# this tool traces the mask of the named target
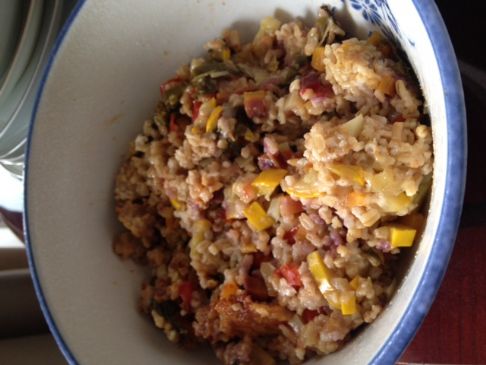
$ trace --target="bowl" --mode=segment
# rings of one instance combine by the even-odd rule
[[[106,0],[102,2],[79,1],[56,43],[37,101],[34,119],[29,132],[25,178],[25,223],[28,252],[35,288],[45,316],[61,350],[71,364],[132,364],[142,361],[146,364],[200,364],[215,363],[207,352],[185,351],[167,342],[163,334],[135,311],[139,287],[144,274],[138,266],[118,260],[112,253],[111,242],[117,228],[113,203],[113,180],[129,142],[140,129],[142,121],[151,115],[158,98],[159,83],[169,77],[176,68],[201,52],[201,45],[220,34],[225,27],[233,26],[247,35],[255,33],[260,18],[273,14],[284,19],[290,15],[309,18],[323,2],[331,6],[337,17],[351,33],[364,37],[374,30],[379,30],[402,47],[418,77],[426,99],[433,129],[435,162],[434,178],[426,227],[393,299],[380,316],[341,350],[329,356],[312,360],[308,364],[390,364],[396,361],[417,330],[432,303],[446,269],[453,246],[461,211],[465,181],[466,153],[466,127],[462,89],[454,52],[441,17],[434,3],[428,0],[266,1],[247,0],[151,1],[136,4],[131,1]]]

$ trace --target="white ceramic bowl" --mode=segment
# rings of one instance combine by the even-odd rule
[[[466,156],[464,108],[461,84],[452,47],[435,4],[429,0],[338,0],[332,1],[184,0],[176,1],[148,0],[140,2],[126,0],[80,1],[65,27],[55,49],[37,105],[36,116],[30,132],[25,187],[26,197],[25,222],[31,268],[38,296],[52,332],[69,362],[87,364],[201,364],[216,363],[209,355],[196,356],[168,343],[161,332],[135,311],[136,301],[143,274],[141,269],[116,259],[110,246],[117,225],[113,211],[113,180],[129,142],[141,128],[141,122],[151,115],[158,98],[158,84],[169,77],[179,66],[200,53],[202,44],[219,34],[226,27],[235,26],[248,35],[254,32],[260,19],[273,13],[307,17],[315,12],[323,2],[336,7],[336,13],[347,29],[363,36],[376,27],[401,44],[408,56],[422,86],[430,111],[434,135],[435,171],[430,213],[422,240],[393,300],[376,321],[365,329],[340,351],[324,358],[311,360],[309,364],[391,364],[397,359],[416,331],[432,302],[446,268],[453,245],[463,198]]]

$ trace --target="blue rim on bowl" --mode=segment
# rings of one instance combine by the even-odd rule
[[[448,149],[446,179],[447,183],[443,198],[443,204],[437,231],[430,256],[416,290],[403,316],[391,335],[373,357],[371,364],[390,364],[396,361],[414,336],[433,302],[446,270],[452,252],[461,214],[465,185],[467,150],[466,117],[462,85],[454,51],[445,25],[436,4],[428,0],[412,0],[419,15],[424,22],[425,27],[432,44],[434,53],[439,66],[439,72],[444,92],[444,99],[449,130],[447,143]],[[28,134],[28,141],[25,158],[24,199],[24,226],[28,258],[35,290],[42,310],[51,331],[61,351],[70,364],[79,364],[60,333],[49,309],[39,280],[33,255],[29,229],[28,204],[28,189],[29,173],[28,164],[31,148],[31,143],[37,112],[47,78],[61,46],[74,20],[87,0],[79,0],[60,32],[51,53],[38,93]]]

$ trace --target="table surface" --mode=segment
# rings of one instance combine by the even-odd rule
[[[402,357],[402,361],[447,364],[486,364],[486,188],[486,172],[483,161],[486,151],[484,140],[486,133],[486,125],[479,116],[486,114],[486,106],[481,106],[468,91],[466,87],[468,113],[469,155],[466,194],[462,220],[454,251],[445,277],[436,299],[420,330]]]

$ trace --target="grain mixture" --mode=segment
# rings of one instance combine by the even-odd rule
[[[130,258],[151,267],[151,276],[141,288],[140,307],[166,335],[170,341],[182,343],[208,342],[224,364],[270,365],[281,359],[297,365],[309,358],[338,350],[358,326],[374,321],[389,300],[396,285],[393,268],[401,247],[411,246],[420,233],[425,218],[418,210],[430,186],[433,163],[431,128],[425,124],[420,89],[390,45],[376,33],[366,40],[348,38],[324,6],[312,28],[297,20],[283,24],[273,17],[265,18],[251,43],[242,44],[236,30],[226,30],[221,38],[206,43],[207,57],[193,59],[160,87],[161,98],[153,118],[145,122],[117,176],[115,189],[116,213],[126,230],[114,239],[114,251],[123,258]]]

